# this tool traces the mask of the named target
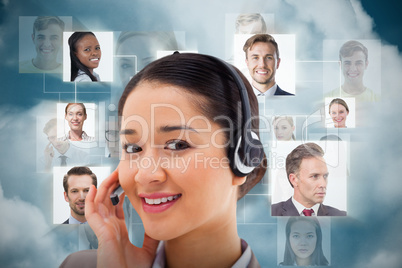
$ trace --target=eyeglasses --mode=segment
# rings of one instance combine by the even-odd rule
[[[109,130],[105,131],[105,137],[108,142],[118,142],[119,140],[119,131],[117,130]]]

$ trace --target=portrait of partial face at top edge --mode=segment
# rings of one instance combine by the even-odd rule
[[[142,219],[146,233],[152,238],[160,240],[169,240],[189,234],[205,234],[205,230],[216,231],[216,227],[236,223],[236,201],[260,180],[264,172],[263,168],[257,168],[247,178],[235,176],[228,164],[228,153],[229,133],[225,129],[228,125],[227,119],[213,120],[214,117],[228,114],[228,110],[234,110],[239,100],[238,92],[223,87],[221,73],[213,62],[199,55],[186,56],[180,54],[172,56],[162,64],[151,63],[146,73],[141,72],[128,84],[119,104],[119,112],[122,116],[121,132],[120,139],[122,143],[122,159],[118,167],[119,181],[130,201]],[[179,71],[190,67],[195,62],[199,63],[195,68],[201,75],[196,77]],[[226,98],[221,99],[209,93],[213,90],[223,91]],[[257,103],[254,96],[252,110],[254,115],[258,113]],[[173,78],[172,73],[183,73],[180,78]],[[253,121],[253,126],[258,128],[258,122]],[[174,61],[177,56],[181,61]],[[253,94],[251,88],[249,94]],[[175,85],[180,82],[181,86]]]
[[[235,21],[236,34],[260,34],[267,33],[267,27],[264,19],[261,14],[257,13],[247,13],[243,14],[239,14]]]
[[[100,77],[94,70],[99,66],[102,54],[100,45],[95,35],[91,32],[75,32],[69,38],[68,42],[70,49],[71,71],[71,81],[81,82],[100,81]]]

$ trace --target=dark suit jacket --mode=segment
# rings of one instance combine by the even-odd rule
[[[62,223],[64,224],[69,224],[69,219],[68,219],[64,222]]]
[[[277,89],[274,95],[290,95],[294,96],[294,94],[292,94],[283,90],[279,87],[279,86],[278,84]]]
[[[284,202],[281,202],[271,205],[271,215],[274,216],[300,216],[296,208],[293,203],[291,198]],[[321,204],[318,211],[317,216],[346,216],[346,211],[342,211],[332,207]]]

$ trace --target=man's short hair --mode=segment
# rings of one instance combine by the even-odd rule
[[[63,182],[64,191],[68,194],[68,180],[70,176],[75,175],[87,175],[91,176],[92,180],[92,184],[96,186],[94,187],[97,187],[97,178],[96,176],[88,167],[84,166],[77,166],[79,167],[74,167],[72,168],[64,175]]]
[[[342,61],[342,57],[348,57],[352,56],[354,52],[361,51],[362,51],[365,56],[365,59],[367,62],[368,58],[368,49],[361,43],[357,41],[353,40],[352,40],[343,44],[339,52],[339,57],[340,61]]]
[[[238,33],[239,29],[240,26],[247,25],[253,22],[261,22],[262,27],[261,29],[261,33],[266,33],[267,31],[267,29],[266,24],[264,19],[260,13],[246,13],[244,14],[239,14],[236,20],[235,25],[236,29],[236,33]]]
[[[266,43],[268,44],[270,43],[274,45],[276,52],[277,58],[279,58],[279,52],[278,45],[274,38],[271,35],[267,34],[256,34],[248,39],[245,43],[243,47],[243,50],[246,54],[246,59],[247,57],[247,53],[248,49],[252,49],[251,48],[255,43],[260,42]]]
[[[47,135],[51,129],[57,126],[57,120],[58,119],[54,118],[50,120],[45,124],[45,125],[43,129],[43,132]]]
[[[289,182],[293,188],[293,186],[291,182],[290,183],[289,176],[290,174],[294,174],[298,175],[299,173],[300,166],[303,159],[306,159],[316,157],[322,157],[324,156],[324,152],[322,148],[318,145],[314,143],[306,143],[298,146],[287,156],[286,161],[286,169],[287,175]]]
[[[64,31],[65,25],[64,23],[59,17],[55,16],[40,16],[34,21],[33,28],[33,33],[35,36],[35,32],[38,31],[42,30],[47,29],[50,24],[54,24],[58,25],[61,29],[63,31]]]

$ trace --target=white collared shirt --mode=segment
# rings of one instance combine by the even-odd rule
[[[95,137],[94,137],[87,135],[85,131],[82,131],[82,133],[81,137],[83,142],[90,142],[95,141]],[[60,140],[70,140],[70,130],[64,137],[60,138]]]
[[[293,195],[292,197],[292,201],[298,212],[300,216],[306,216],[303,214],[303,210],[306,209],[313,209],[314,213],[313,211],[312,216],[316,216],[318,215],[318,211],[320,204],[321,203],[316,203],[313,207],[309,208],[304,207],[304,206],[294,199]]]
[[[232,267],[233,268],[242,268],[247,267],[251,260],[252,256],[251,248],[248,246],[247,242],[242,239],[241,240],[241,246],[242,254],[241,256]],[[158,246],[156,255],[152,268],[162,268],[166,267],[166,259],[164,241],[161,241]]]
[[[255,94],[257,97],[258,98],[264,98],[274,96],[276,92],[277,88],[277,84],[275,83],[274,85],[265,92],[264,93],[260,91],[256,88],[253,85],[253,90]]]
[[[86,152],[82,150],[78,149],[74,146],[70,144],[69,148],[64,154],[65,157],[66,155],[66,166],[71,166],[78,165],[85,166],[89,164],[90,162],[90,158],[89,153]],[[56,150],[54,150],[54,156],[52,162],[52,167],[57,166],[61,166],[61,161],[60,156],[63,156]]]
[[[85,224],[88,222],[81,223],[83,222],[81,222],[76,219],[70,214],[69,220],[69,224]]]

